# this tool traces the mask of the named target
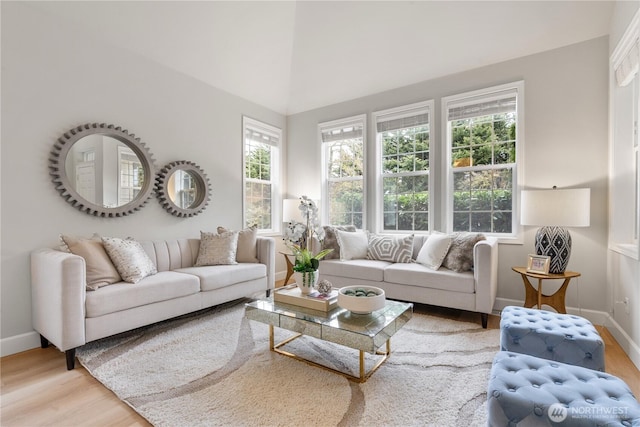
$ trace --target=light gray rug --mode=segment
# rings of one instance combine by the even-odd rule
[[[486,426],[486,388],[492,360],[499,347],[499,330],[483,330],[479,324],[455,321],[417,313],[392,339],[392,356],[365,384],[354,383],[339,375],[269,351],[268,325],[244,319],[244,300],[223,305],[199,314],[165,322],[88,344],[78,350],[78,358],[91,374],[155,426],[464,426]],[[308,338],[300,338],[285,347],[341,369],[350,369],[357,373],[358,351]],[[276,328],[276,341],[290,334]]]

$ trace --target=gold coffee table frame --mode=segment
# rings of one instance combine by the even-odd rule
[[[304,335],[302,334],[296,334],[276,344],[274,342],[274,326],[269,324],[269,334],[270,350],[282,355],[304,362],[313,366],[321,368],[341,375],[350,380],[360,383],[366,382],[369,378],[391,355],[391,349],[390,338],[386,342],[386,352],[378,350],[375,353],[376,355],[383,356],[369,371],[366,371],[365,362],[365,351],[359,349],[359,376],[354,376],[348,373],[321,364],[284,350],[279,349],[292,341]]]
[[[269,346],[271,351],[343,376],[352,381],[363,383],[391,356],[391,337],[411,319],[413,311],[413,304],[387,300],[384,308],[368,314],[354,314],[347,310],[338,307],[328,312],[317,311],[298,306],[276,302],[271,297],[247,303],[245,309],[245,315],[248,319],[267,324],[269,328]],[[301,336],[310,337],[337,344],[359,351],[359,376],[327,366],[286,350],[282,348]],[[275,326],[295,334],[276,344],[274,334]],[[365,352],[381,358],[372,361],[373,365],[367,372],[366,367]]]

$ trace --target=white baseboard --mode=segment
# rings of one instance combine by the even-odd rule
[[[612,317],[609,317],[605,325],[609,331],[614,337],[618,343],[629,357],[634,364],[640,371],[640,348]]]
[[[18,353],[40,347],[40,335],[35,331],[30,332],[6,338],[0,340],[0,357],[2,357]]]

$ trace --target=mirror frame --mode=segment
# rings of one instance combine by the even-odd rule
[[[156,168],[151,153],[145,145],[139,138],[118,126],[102,123],[87,123],[71,129],[57,140],[50,154],[49,161],[50,174],[56,189],[65,200],[76,208],[91,215],[101,217],[120,217],[132,214],[142,208],[150,199],[155,188],[153,183],[156,172]],[[112,208],[101,206],[88,201],[78,194],[67,175],[65,166],[66,158],[74,143],[86,136],[98,134],[113,138],[125,144],[137,155],[144,169],[146,179],[140,192],[134,200],[124,205]]]
[[[196,164],[192,162],[182,160],[171,162],[162,168],[158,173],[156,180],[156,194],[163,208],[173,215],[179,217],[191,217],[199,214],[205,209],[210,200],[210,183],[204,171]],[[196,187],[196,199],[191,207],[187,208],[181,208],[172,201],[168,193],[168,182],[173,173],[179,170],[190,173],[194,179]]]

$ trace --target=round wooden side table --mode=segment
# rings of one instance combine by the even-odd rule
[[[543,304],[553,307],[558,313],[566,314],[565,297],[567,288],[571,279],[575,277],[579,277],[581,274],[577,272],[569,271],[557,274],[545,274],[529,272],[526,267],[512,267],[512,270],[520,274],[523,280],[525,291],[525,300],[524,307],[531,308],[536,306],[539,310]],[[542,280],[564,280],[563,284],[556,292],[551,295],[542,294]],[[538,280],[537,289],[531,284],[530,278]]]

